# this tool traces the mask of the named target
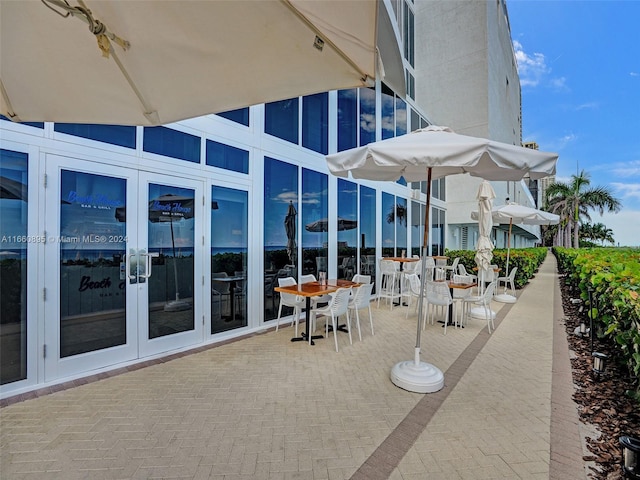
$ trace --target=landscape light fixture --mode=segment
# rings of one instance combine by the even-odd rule
[[[592,368],[594,373],[599,377],[605,373],[606,365],[606,360],[608,359],[608,355],[598,352],[593,352],[592,354],[593,360],[593,364]]]
[[[621,436],[619,440],[623,450],[622,452],[623,456],[623,466],[625,478],[628,478],[634,480],[640,480],[640,440],[629,436]]]

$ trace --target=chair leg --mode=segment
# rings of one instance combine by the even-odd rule
[[[347,324],[346,322],[349,337],[350,345],[352,345],[352,341],[351,322],[350,314],[349,310],[347,310],[346,319]]]
[[[279,306],[277,318],[276,332],[278,331],[281,317],[282,308],[282,304],[279,305]]]
[[[367,306],[368,311],[369,315],[371,331],[372,337],[374,334],[374,329],[373,325],[372,314],[370,306],[371,305]]]
[[[359,340],[360,341],[362,341],[361,331],[359,315],[359,311],[356,307],[355,311],[356,315],[356,324],[358,332]]]
[[[338,352],[337,330],[337,323],[336,318],[333,314],[331,318],[333,329],[334,342],[335,344],[336,352]],[[327,333],[328,331],[328,325],[327,327]]]

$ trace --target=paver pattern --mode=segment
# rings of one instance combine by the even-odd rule
[[[332,339],[317,340],[315,346],[290,342],[294,329],[283,328],[210,348],[139,368],[25,401],[7,403],[0,411],[0,479],[140,479],[167,478],[243,480],[386,478],[407,480],[433,478],[554,478],[558,457],[564,470],[583,472],[583,476],[555,478],[585,478],[580,457],[573,466],[570,456],[562,457],[563,447],[552,449],[554,355],[568,355],[567,350],[554,352],[554,322],[558,321],[553,301],[556,287],[555,260],[550,255],[534,279],[519,295],[518,303],[506,306],[493,301],[493,310],[498,312],[497,330],[489,335],[484,321],[471,320],[465,329],[448,328],[444,336],[440,324],[429,325],[422,335],[422,357],[445,372],[445,388],[434,394],[420,395],[397,388],[388,378],[393,364],[413,358],[416,330],[416,315],[405,318],[406,308],[374,307],[375,337],[363,320],[363,340],[349,345],[347,334],[339,333],[340,353],[335,352]],[[571,402],[562,396],[566,419],[571,420]]]

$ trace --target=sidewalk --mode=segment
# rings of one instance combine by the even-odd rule
[[[554,258],[550,255],[514,305],[495,304],[497,330],[489,335],[484,321],[470,321],[466,329],[449,328],[445,337],[440,324],[429,325],[422,335],[422,357],[445,372],[445,389],[433,394],[419,395],[395,387],[388,378],[393,364],[413,358],[416,316],[405,319],[406,308],[373,305],[375,336],[371,336],[368,320],[362,321],[363,341],[349,345],[347,334],[339,333],[340,353],[335,352],[332,339],[317,340],[315,346],[290,342],[294,330],[286,328],[259,335],[38,398],[12,404],[0,409],[0,478],[5,479],[129,479],[174,478],[231,480],[248,479],[367,479],[545,478],[586,479],[576,409],[571,400],[571,380],[566,342],[560,323],[562,317]]]

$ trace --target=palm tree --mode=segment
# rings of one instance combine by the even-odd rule
[[[547,189],[547,204],[550,211],[560,215],[562,220],[566,220],[568,229],[573,228],[573,248],[579,248],[579,231],[581,218],[590,221],[589,210],[597,210],[601,216],[606,211],[617,213],[622,206],[619,200],[615,198],[607,187],[599,187],[589,188],[590,183],[590,175],[583,169],[578,175],[572,175],[571,181],[567,183],[553,183]]]

